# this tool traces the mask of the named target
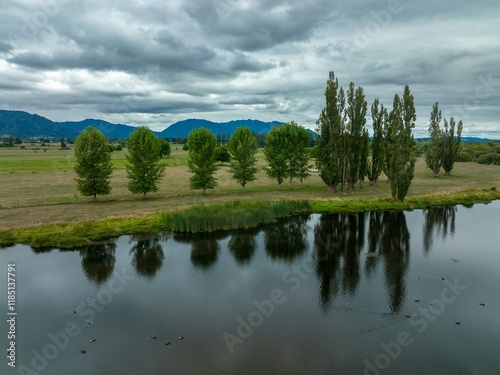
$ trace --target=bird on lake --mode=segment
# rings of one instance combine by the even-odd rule
[[[97,340],[95,339],[90,339],[90,342],[95,342]]]
[[[459,325],[462,323],[459,321],[454,324]]]
[[[485,303],[480,303],[479,302],[480,306],[485,306]]]
[[[180,336],[179,339],[179,340],[183,340],[184,338],[184,336]]]
[[[94,323],[91,321],[89,321],[88,324],[91,325]]]
[[[170,345],[171,343],[169,340],[166,344],[165,342],[165,345]]]
[[[84,354],[86,353],[86,350],[80,350],[81,353]]]
[[[156,339],[156,336],[151,336],[152,339]]]

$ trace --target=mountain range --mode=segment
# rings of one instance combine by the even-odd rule
[[[127,139],[135,127],[122,124],[115,124],[99,119],[86,119],[82,121],[74,122],[55,122],[39,115],[21,111],[0,110],[0,137],[5,135],[23,138],[39,137],[70,138],[76,138],[80,132],[88,126],[93,126],[99,129],[105,135],[110,138],[119,139]],[[177,122],[169,126],[162,131],[154,133],[161,138],[175,138],[179,137],[186,138],[191,130],[195,129],[202,126],[214,132],[214,134],[232,134],[237,127],[242,126],[249,126],[253,132],[261,134],[266,134],[273,126],[282,124],[284,122],[277,121],[265,122],[257,120],[236,120],[220,123],[202,119],[189,119]],[[467,142],[486,142],[491,139],[473,137],[462,137],[462,141]],[[429,138],[415,138],[419,141],[424,141],[429,140]],[[314,140],[316,133],[308,129]]]
[[[22,138],[38,137],[75,138],[84,129],[88,126],[92,126],[97,128],[105,135],[110,138],[121,139],[127,139],[135,127],[122,124],[114,124],[103,120],[95,119],[86,119],[82,121],[74,122],[54,122],[42,116],[21,111],[0,110],[0,136],[7,135]],[[219,123],[201,119],[189,119],[174,123],[162,131],[154,133],[161,138],[175,138],[179,137],[186,138],[191,130],[195,129],[202,126],[212,131],[216,134],[232,134],[237,127],[242,126],[249,126],[254,133],[266,134],[274,126],[283,123],[278,121],[266,122],[255,120],[237,120]]]

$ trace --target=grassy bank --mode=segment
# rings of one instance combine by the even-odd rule
[[[415,197],[411,197],[404,202],[393,202],[389,199],[346,199],[339,197],[328,199],[257,201],[234,201],[205,205],[196,205],[180,210],[153,213],[127,217],[115,217],[94,221],[49,223],[0,231],[0,246],[7,246],[16,243],[28,244],[34,247],[53,247],[70,248],[84,245],[94,240],[119,236],[127,234],[148,233],[163,231],[186,232],[199,232],[252,227],[274,221],[279,218],[302,213],[359,212],[379,210],[408,210],[460,204],[469,205],[476,203],[486,203],[500,198],[500,190],[492,188],[485,190],[471,190]]]

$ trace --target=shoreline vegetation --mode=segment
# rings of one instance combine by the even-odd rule
[[[411,196],[401,203],[388,198],[371,198],[347,199],[334,195],[329,198],[291,199],[281,198],[270,200],[234,200],[209,204],[199,203],[180,209],[125,216],[112,216],[102,219],[90,221],[85,220],[72,222],[55,222],[17,227],[0,231],[0,247],[7,247],[16,244],[26,244],[36,248],[72,248],[85,246],[100,240],[141,233],[153,233],[165,231],[197,233],[201,232],[249,228],[276,221],[278,219],[294,215],[316,213],[354,213],[385,210],[403,210],[426,209],[432,207],[459,205],[469,206],[480,203],[489,203],[500,198],[500,191],[495,186],[488,189],[471,189],[453,192]]]

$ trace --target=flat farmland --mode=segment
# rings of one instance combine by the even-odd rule
[[[291,187],[286,180],[280,188],[276,182],[267,178],[262,168],[258,173],[258,179],[248,184],[244,191],[231,177],[227,164],[220,167],[217,172],[218,186],[204,195],[199,191],[190,190],[189,185],[190,174],[187,167],[188,153],[179,145],[172,145],[172,154],[162,160],[166,167],[166,173],[158,192],[150,194],[145,199],[140,195],[131,194],[127,187],[125,150],[111,152],[114,170],[111,182],[112,190],[109,196],[99,196],[97,202],[92,202],[91,198],[81,196],[76,188],[74,167],[75,161],[73,150],[61,150],[58,145],[43,146],[24,143],[24,147],[0,148],[0,223],[2,229],[24,227],[42,223],[86,221],[115,217],[146,215],[153,212],[181,209],[197,203],[213,203],[233,200],[288,199],[377,199],[390,197],[390,190],[383,177],[378,187],[370,186],[365,181],[364,188],[333,194],[329,192],[317,173],[312,173],[301,188],[300,181],[294,181]],[[500,167],[470,163],[456,163],[451,176],[432,177],[432,173],[426,168],[424,159],[418,158],[415,173],[408,197],[412,197],[476,189],[500,188]],[[265,166],[263,152],[259,150],[258,163],[261,168]]]

